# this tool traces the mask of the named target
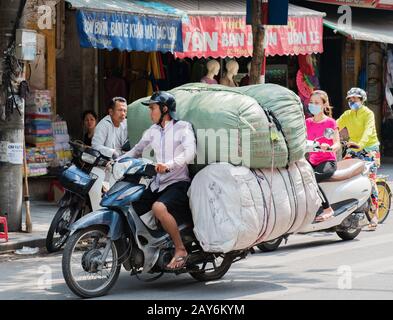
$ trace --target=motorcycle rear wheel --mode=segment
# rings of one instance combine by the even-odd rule
[[[219,255],[213,254],[214,258],[213,262],[207,262],[203,263],[200,271],[189,272],[190,276],[199,281],[202,282],[212,281],[220,279],[224,276],[232,265],[233,257],[226,255]],[[207,267],[209,263],[212,264],[212,267]],[[217,262],[221,262],[218,266]]]
[[[336,231],[336,233],[341,239],[345,241],[349,240],[353,240],[354,239],[358,236],[361,231],[361,228],[356,228],[358,229],[349,229],[340,231]]]

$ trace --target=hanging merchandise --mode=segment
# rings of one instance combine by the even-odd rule
[[[165,74],[161,73],[161,70],[160,61],[156,53],[157,52],[151,52],[150,54],[149,52],[147,71],[149,76],[149,80],[147,90],[147,95],[151,95],[154,91],[156,91],[160,90],[157,81],[164,78]]]
[[[384,53],[382,47],[378,44],[372,43],[368,45],[367,54],[368,54],[367,59],[367,100],[369,105],[381,106],[384,98],[383,91],[381,85],[383,81],[383,73],[382,73],[384,57]]]
[[[316,60],[314,56],[309,55],[305,56],[300,54],[298,57],[299,65],[299,69],[297,73],[296,80],[299,95],[303,104],[303,106],[307,106],[309,102],[312,92],[320,88],[319,81],[319,77],[318,73]]]
[[[387,103],[391,110],[393,110],[393,54],[392,50],[389,50],[387,56],[386,80],[385,94],[386,96]]]

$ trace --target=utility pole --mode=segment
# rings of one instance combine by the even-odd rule
[[[20,231],[22,226],[22,197],[23,191],[22,186],[23,170],[24,113],[24,103],[19,99],[18,92],[16,75],[12,71],[21,71],[14,55],[14,51],[10,49],[15,39],[15,31],[25,3],[24,0],[17,1],[0,1],[0,183],[1,187],[0,198],[0,216],[7,216],[9,231]],[[16,95],[10,95],[10,89]]]
[[[265,50],[264,46],[265,36],[265,24],[267,20],[267,8],[268,0],[252,0],[252,23],[253,45],[253,53],[250,72],[250,84],[256,84],[264,82],[265,59]]]

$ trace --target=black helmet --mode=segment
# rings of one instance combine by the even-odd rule
[[[169,115],[170,115],[173,120],[178,120],[178,118],[176,114],[176,104],[175,97],[171,94],[167,92],[163,91],[158,91],[154,93],[153,94],[148,101],[142,102],[143,105],[148,105],[157,103],[160,107],[162,114],[164,114],[163,109],[164,106],[167,106]]]

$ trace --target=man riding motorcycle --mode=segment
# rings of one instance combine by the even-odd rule
[[[140,141],[128,152],[119,158],[132,157],[132,158],[141,157],[143,153],[148,151],[147,148],[152,147],[157,161],[156,170],[158,174],[144,192],[139,201],[132,203],[137,215],[142,215],[151,210],[164,229],[171,237],[175,246],[175,252],[173,258],[167,266],[167,270],[178,270],[184,267],[187,261],[188,255],[181,238],[178,227],[179,223],[192,220],[187,193],[190,183],[190,179],[187,165],[194,160],[196,153],[196,145],[195,136],[191,124],[185,121],[179,121],[176,112],[176,102],[174,96],[167,92],[159,91],[153,94],[150,99],[142,104],[149,106],[151,119],[154,124],[149,129],[145,131]]]
[[[347,99],[350,109],[343,113],[337,121],[340,132],[346,128],[348,133],[349,143],[358,146],[351,153],[347,154],[346,158],[359,158],[366,161],[370,161],[374,163],[370,170],[370,177],[373,182],[372,203],[372,210],[374,215],[369,225],[369,230],[375,230],[378,223],[378,193],[375,181],[377,173],[377,169],[380,165],[379,141],[377,135],[374,114],[372,110],[365,106],[367,95],[363,89],[359,88],[351,88],[347,93]]]

